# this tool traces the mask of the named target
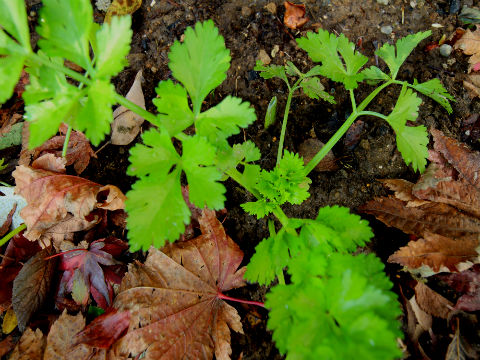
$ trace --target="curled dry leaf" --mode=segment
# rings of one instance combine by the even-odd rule
[[[104,20],[105,23],[110,23],[112,16],[121,16],[131,14],[138,10],[142,4],[142,0],[113,0],[108,9]]]
[[[17,317],[18,327],[20,331],[24,331],[31,317],[43,304],[48,294],[54,277],[53,274],[56,268],[56,259],[45,260],[46,257],[55,253],[51,248],[47,248],[40,251],[26,262],[18,274],[13,282],[12,299],[13,308]]]
[[[297,29],[303,26],[309,19],[305,17],[306,9],[304,4],[295,4],[286,0],[284,3],[285,8],[284,23],[286,27],[293,29]]]
[[[111,140],[112,144],[117,145],[126,145],[132,142],[139,133],[144,120],[143,118],[130,110],[120,105],[113,113],[112,131]],[[126,98],[142,108],[145,109],[145,101],[141,85],[143,78],[142,71],[139,71],[136,76],[133,84],[126,96]],[[124,0],[128,2],[130,0]]]
[[[19,341],[10,355],[9,360],[42,360],[45,358],[43,356],[46,343],[46,340],[41,330],[36,328],[35,333],[31,328],[27,328],[23,334]]]
[[[25,237],[33,241],[38,239],[50,229],[66,218],[69,214],[76,218],[91,221],[87,216],[97,207],[113,210],[124,207],[119,198],[121,191],[112,186],[104,187],[81,177],[71,176],[58,172],[20,165],[13,173],[16,183],[15,191],[27,200],[27,205],[20,213],[27,226]],[[36,160],[33,165],[37,166],[42,162],[42,166],[62,170],[56,159],[52,154],[47,154]],[[105,200],[98,204],[97,195],[101,192]],[[115,195],[110,196],[110,191]],[[112,204],[107,203],[110,199]]]
[[[447,319],[449,315],[453,308],[454,304],[444,297],[439,294],[423,283],[424,282],[419,281],[415,287],[415,293],[416,301],[419,307],[424,311],[429,314],[433,316],[442,318]]]
[[[116,359],[124,359],[137,356],[143,353],[144,359],[212,359],[214,354],[218,360],[230,359],[231,352],[229,327],[238,332],[243,332],[239,316],[234,308],[226,303],[219,297],[223,291],[244,286],[243,276],[245,268],[237,269],[243,259],[243,253],[235,243],[226,234],[221,224],[215,217],[215,211],[205,210],[199,221],[203,235],[191,240],[170,245],[162,252],[152,248],[144,265],[138,263],[130,265],[129,270],[121,284],[121,291],[116,298],[114,307],[123,311],[130,311],[131,317],[128,333],[112,346],[111,356]]]

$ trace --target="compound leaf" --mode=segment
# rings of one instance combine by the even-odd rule
[[[259,60],[257,60],[256,65],[254,68],[255,71],[259,71],[260,72],[260,76],[265,79],[278,78],[282,79],[284,82],[288,84],[288,79],[287,79],[284,66],[276,65],[272,65],[266,66]]]
[[[376,66],[372,66],[368,68],[367,68],[362,71],[363,76],[364,74],[364,78],[363,80],[370,84],[376,84],[381,81],[387,81],[391,78]]]
[[[336,103],[333,96],[326,92],[324,87],[320,81],[320,79],[316,77],[310,77],[303,80],[300,84],[303,90],[306,95],[313,99],[322,99],[331,103],[334,104]]]
[[[223,37],[219,35],[218,30],[214,25],[213,21],[210,20],[202,23],[197,23],[194,29],[189,27],[185,32],[185,37],[183,43],[176,41],[171,48],[169,66],[172,72],[173,76],[181,82],[187,90],[191,98],[193,106],[193,111],[196,115],[200,113],[202,103],[208,93],[221,84],[226,77],[226,72],[230,65],[230,54],[228,49],[226,49]]]
[[[26,49],[31,50],[30,43],[30,38],[27,17],[25,9],[25,4],[23,0],[9,0],[3,2],[0,6],[0,23],[5,30],[12,36]],[[1,39],[0,41],[0,50],[1,48]]]
[[[450,115],[453,111],[449,101],[454,101],[454,97],[447,92],[438,78],[433,79],[422,83],[418,83],[416,79],[414,79],[414,84],[410,86],[419,92],[429,97],[438,103],[446,109]]]

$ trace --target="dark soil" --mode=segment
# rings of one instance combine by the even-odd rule
[[[148,111],[156,112],[151,101],[156,95],[154,90],[158,82],[172,77],[167,65],[169,48],[175,40],[179,40],[185,29],[198,21],[212,19],[219,28],[231,53],[232,60],[227,79],[207,100],[206,108],[219,102],[226,96],[232,94],[250,102],[256,111],[258,120],[231,142],[251,139],[262,151],[261,167],[268,169],[274,167],[281,125],[280,121],[287,95],[285,85],[276,80],[264,80],[253,70],[259,51],[263,49],[270,55],[275,46],[280,50],[271,58],[275,65],[291,61],[304,71],[313,65],[305,53],[297,47],[294,39],[320,27],[348,37],[369,60],[368,66],[375,64],[373,41],[382,44],[419,31],[432,30],[433,36],[419,46],[407,60],[400,72],[399,79],[412,82],[415,78],[421,82],[438,77],[457,102],[453,104],[454,112],[450,116],[442,107],[425,97],[416,123],[440,129],[450,136],[460,138],[461,121],[473,113],[479,113],[479,103],[470,101],[462,85],[462,78],[467,68],[465,56],[455,51],[448,59],[441,56],[437,49],[425,53],[424,48],[429,41],[437,41],[444,35],[449,36],[459,24],[455,14],[448,14],[450,1],[433,1],[417,0],[415,8],[400,0],[391,0],[389,5],[382,5],[373,0],[305,0],[309,21],[301,31],[292,31],[283,26],[283,2],[276,0],[277,13],[273,14],[266,9],[267,0],[246,1],[242,0],[145,0],[141,8],[133,16],[133,43],[129,58],[130,66],[115,79],[116,88],[122,95],[127,92],[138,70],[143,70],[145,81],[143,87]],[[339,169],[331,172],[312,173],[311,196],[303,205],[285,209],[289,216],[313,218],[321,206],[337,204],[354,209],[376,196],[384,195],[386,190],[375,180],[385,178],[400,178],[415,180],[417,176],[404,163],[396,148],[393,130],[383,121],[376,118],[363,118],[364,124],[360,139],[354,146],[346,146],[341,140],[333,150]],[[336,105],[313,100],[299,93],[293,99],[287,130],[286,149],[296,152],[303,141],[313,137],[326,142],[347,118],[351,110],[350,101],[344,89],[335,82],[324,81],[327,90],[335,96]],[[266,220],[259,220],[246,214],[238,205],[253,198],[235,183],[227,180],[227,213],[224,225],[227,232],[245,252],[245,264],[252,255],[255,247],[267,234]],[[267,311],[249,306],[236,306],[242,316],[245,335],[232,334],[233,359],[281,359],[266,327]],[[135,180],[124,175],[128,164],[128,146],[107,145],[92,161],[83,176],[100,183],[117,185],[125,192]],[[374,251],[384,260],[396,249],[408,240],[402,232],[387,227],[368,216],[376,236],[369,251]],[[378,97],[369,109],[386,114],[393,109],[399,89],[391,86]],[[229,294],[241,298],[263,301],[267,289],[253,284]],[[262,124],[268,103],[273,96],[278,97],[278,122],[266,131]],[[408,281],[408,275],[398,275],[399,267],[386,266],[394,281]],[[357,104],[372,91],[373,87],[362,85],[356,92]],[[383,34],[379,28],[388,24],[394,29],[390,35]],[[37,6],[32,6],[31,11],[32,21],[35,21]],[[104,14],[96,12],[95,19],[101,23]],[[461,5],[471,5],[471,1],[463,1]],[[402,23],[402,7],[404,7],[404,23]],[[31,6],[40,1],[30,1]],[[443,27],[431,27],[435,23]]]

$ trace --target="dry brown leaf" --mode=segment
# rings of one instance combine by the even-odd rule
[[[303,26],[309,20],[308,17],[305,17],[306,9],[304,4],[295,4],[285,0],[284,4],[285,8],[284,23],[286,27],[293,29],[297,29]]]
[[[392,191],[394,191],[396,198],[403,201],[407,202],[405,206],[408,207],[415,207],[423,205],[429,202],[418,199],[412,193],[414,184],[406,180],[400,179],[384,179],[386,180],[379,180]]]
[[[69,214],[77,218],[90,222],[94,219],[85,218],[97,207],[112,210],[123,208],[123,204],[120,198],[121,191],[113,186],[105,187],[83,178],[67,175],[57,172],[20,165],[13,173],[16,183],[15,191],[24,197],[28,205],[22,209],[21,215],[27,226],[25,237],[33,241],[38,239],[50,229],[66,219]],[[47,154],[36,160],[33,165],[38,165],[37,161],[43,166],[58,170],[58,160],[51,154]],[[106,200],[98,204],[96,195],[101,192]]]
[[[21,114],[16,113],[11,116],[4,122],[2,124],[0,127],[0,136],[3,136],[10,132],[10,129],[11,131],[13,125],[20,121],[23,117]]]
[[[112,131],[111,140],[112,144],[117,145],[126,145],[132,142],[140,132],[144,119],[130,110],[120,105],[113,113]],[[134,82],[126,96],[126,98],[142,108],[145,109],[145,102],[141,84],[143,79],[141,70],[136,75]]]
[[[10,229],[12,223],[12,219],[17,208],[17,203],[14,203],[12,208],[8,214],[6,220],[2,223],[4,224],[0,224],[0,237],[3,237]]]
[[[4,356],[9,353],[13,350],[16,344],[14,340],[13,339],[12,335],[7,336],[7,337],[0,341],[0,358],[4,359],[3,358]]]
[[[139,9],[142,3],[142,0],[113,0],[107,11],[104,21],[106,23],[110,23],[112,16],[121,16],[134,13],[135,11]]]
[[[415,293],[416,301],[418,305],[422,310],[431,315],[445,319],[447,319],[450,312],[453,310],[454,304],[447,299],[436,292],[422,282],[419,281],[415,287]]]
[[[113,345],[111,354],[113,359],[125,359],[144,354],[144,359],[212,359],[214,354],[217,360],[230,359],[231,352],[229,327],[238,332],[243,332],[239,316],[235,309],[218,297],[221,293],[230,289],[244,286],[243,275],[246,267],[237,270],[243,258],[243,253],[231,238],[227,237],[221,224],[215,217],[215,211],[205,210],[199,221],[203,235],[191,240],[170,245],[162,252],[152,248],[144,265],[137,263],[131,265],[121,284],[121,291],[116,298],[114,307],[122,311],[129,310],[131,317],[128,333]]]
[[[321,141],[317,139],[312,138],[307,140],[300,144],[298,151],[299,155],[303,158],[304,163],[306,164],[312,160],[313,158],[324,145]],[[332,151],[329,151],[316,167],[315,166],[314,170],[320,172],[329,171],[333,171],[339,168],[336,162],[336,159]]]
[[[480,29],[476,29],[473,33],[470,29],[468,29],[459,40],[455,43],[454,48],[457,49],[461,49],[465,55],[471,55],[469,62],[470,66],[469,69],[469,73],[472,69],[472,66],[479,62],[480,62]]]
[[[419,337],[419,333],[430,330],[432,325],[432,319],[431,315],[430,315],[421,309],[417,303],[416,300],[415,296],[414,296],[410,299],[409,303],[415,315],[417,321],[420,327],[420,329],[417,327],[415,331],[414,337],[417,338]]]
[[[55,322],[50,329],[47,339],[47,343],[44,355],[44,359],[70,360],[105,359],[107,351],[103,350],[96,351],[92,348],[83,344],[75,345],[77,334],[85,328],[85,320],[81,313],[74,316],[68,315],[65,309],[60,317]]]
[[[41,330],[38,329],[34,331],[28,327],[20,339],[20,340],[10,355],[9,360],[44,360],[43,354],[45,346],[46,341]]]
[[[425,233],[425,238],[414,241],[410,241],[407,246],[401,248],[389,257],[388,261],[398,263],[406,267],[413,272],[419,273],[423,276],[429,276],[441,272],[457,272],[465,270],[469,268],[480,261],[478,250],[479,244],[478,233],[470,238],[458,239],[454,239],[435,234]]]

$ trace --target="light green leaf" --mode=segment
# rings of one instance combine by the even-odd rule
[[[267,129],[274,123],[276,119],[277,102],[277,98],[275,95],[270,101],[269,106],[268,104],[267,110],[265,115],[264,128]]]
[[[22,129],[24,124],[25,123],[21,122],[13,125],[12,126],[10,131],[0,137],[0,150],[13,146],[22,144]],[[0,170],[2,170],[3,159],[0,159]]]
[[[267,79],[275,78],[276,77],[281,79],[286,83],[288,84],[288,79],[287,79],[284,66],[276,65],[272,65],[266,66],[259,60],[257,60],[256,65],[254,68],[255,71],[259,71],[262,78]]]
[[[10,98],[13,94],[15,86],[20,78],[24,63],[26,57],[14,55],[3,57],[0,54],[0,104],[2,104]],[[0,43],[1,41],[2,34],[0,30]]]
[[[186,175],[189,187],[189,195],[190,201],[198,207],[203,208],[206,206],[211,209],[220,209],[224,208],[224,204],[225,198],[224,194],[226,190],[222,183],[217,182],[221,179],[222,175],[213,165],[215,164],[215,147],[206,141],[207,140],[197,135],[182,141],[182,168]]]
[[[285,67],[286,72],[290,75],[292,76],[299,77],[303,75],[301,71],[290,61],[287,61],[287,65]]]
[[[409,89],[404,85],[398,98],[395,106],[391,113],[388,116],[386,120],[392,127],[396,132],[400,131],[404,128],[407,121],[416,121],[418,114],[418,110],[420,105],[422,101],[416,94],[416,93]]]
[[[89,0],[44,0],[40,15],[39,22],[40,26],[36,28],[38,33],[42,38],[38,42],[39,47],[48,55],[52,57],[57,56],[68,59],[79,65],[85,69],[91,69],[89,50],[89,38],[90,32],[93,22],[93,11]]]
[[[202,103],[208,93],[221,84],[226,77],[226,72],[230,65],[230,52],[226,49],[223,37],[218,34],[218,30],[214,25],[213,21],[210,20],[203,23],[197,23],[194,30],[189,27],[185,32],[184,43],[176,41],[171,48],[169,66],[172,72],[173,76],[181,82],[187,90],[192,101],[194,115],[200,114]]]
[[[157,108],[159,115],[157,115],[158,121],[156,125],[164,127],[168,131],[171,136],[174,136],[188,127],[193,124],[194,118],[188,103],[187,91],[179,84],[175,84],[170,80],[166,81],[161,81],[155,90],[158,96],[153,101]]]
[[[400,67],[416,46],[423,40],[431,35],[431,31],[429,30],[424,32],[419,32],[415,34],[409,35],[405,37],[400,39],[396,42],[395,46],[386,43],[379,49],[374,53],[386,62],[390,70],[391,78],[395,79],[398,73]]]
[[[116,16],[112,18],[111,23],[104,23],[96,34],[96,44],[98,51],[96,54],[96,68],[95,77],[110,77],[119,73],[124,67],[128,65],[126,58],[130,50],[130,44],[133,33],[131,29],[131,16],[124,16],[122,17]]]
[[[343,83],[347,90],[355,89],[364,76],[364,74],[358,72],[369,59],[355,50],[355,45],[348,40],[343,34],[338,37],[322,29],[317,33],[309,32],[306,38],[297,39],[298,45],[307,52],[313,61],[322,63],[318,72],[322,75],[327,77],[335,81]]]
[[[0,23],[2,28],[4,29],[20,43],[24,49],[31,51],[29,30],[24,0],[6,0],[1,2],[0,7]],[[1,39],[0,41],[0,48],[1,46]]]
[[[231,135],[237,134],[240,132],[240,128],[245,128],[256,120],[255,112],[248,102],[244,102],[239,98],[227,96],[223,101],[214,107],[200,114],[195,122],[197,134],[206,137],[213,144],[220,144],[226,140]]]
[[[268,215],[273,212],[275,208],[275,204],[269,202],[264,199],[261,199],[254,202],[250,202],[244,203],[240,205],[243,209],[243,210],[249,214],[257,217],[257,219],[260,219]]]
[[[249,162],[256,161],[260,159],[261,155],[260,151],[256,146],[251,140],[248,140],[243,143],[239,144],[235,144],[233,147],[234,155],[238,162],[239,161],[243,161]]]
[[[428,150],[427,146],[429,141],[427,131],[424,126],[405,126],[402,131],[396,133],[396,140],[398,149],[407,165],[412,164],[413,169],[420,171],[420,174],[424,172],[426,166],[428,155]]]
[[[110,124],[113,118],[112,106],[115,102],[114,98],[115,92],[115,88],[109,81],[103,80],[95,80],[87,87],[88,95],[87,100],[74,122],[73,127],[77,130],[84,132],[86,136],[95,147],[104,139],[105,135],[110,133]]]
[[[323,85],[318,77],[310,77],[303,80],[300,84],[303,90],[306,95],[313,99],[322,99],[331,103],[334,104],[336,103],[333,96],[323,90],[325,89]]]
[[[436,78],[423,83],[418,83],[416,79],[414,79],[414,84],[410,86],[419,92],[429,97],[438,103],[446,109],[450,115],[453,111],[449,101],[455,101],[453,96],[449,94],[443,86],[438,78]]]
[[[364,81],[365,81],[369,84],[373,85],[378,83],[379,82],[383,81],[387,81],[391,78],[376,66],[372,66],[368,68],[367,68],[362,71],[362,73],[364,76]]]

